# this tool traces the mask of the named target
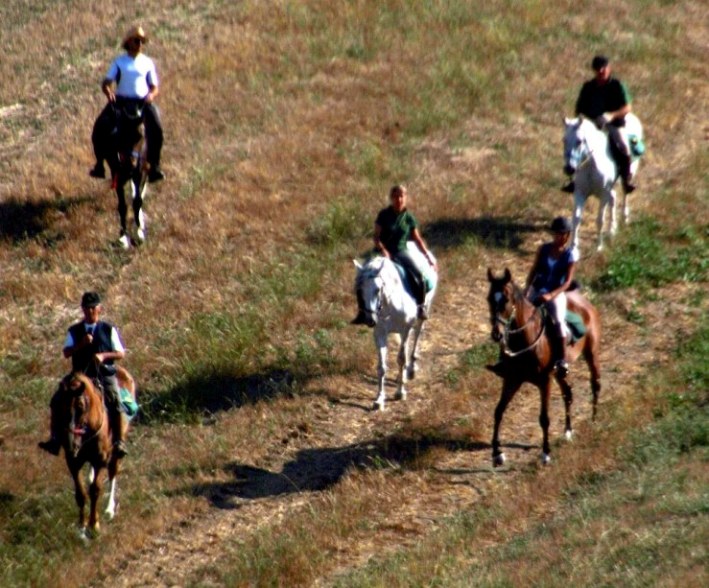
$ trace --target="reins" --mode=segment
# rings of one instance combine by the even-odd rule
[[[541,321],[541,329],[533,342],[524,349],[512,351],[509,347],[509,339],[510,335],[516,334],[525,330],[528,325],[533,321],[539,312],[540,307],[536,307],[525,323],[514,329],[510,329],[510,325],[516,318],[516,307],[515,305],[509,318],[505,320],[501,318],[497,313],[494,320],[504,325],[504,332],[501,345],[503,353],[510,358],[518,356],[534,349],[539,343],[545,332],[545,320]]]

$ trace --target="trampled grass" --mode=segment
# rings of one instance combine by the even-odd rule
[[[0,6],[0,38],[7,48],[1,63],[0,116],[0,464],[0,585],[96,584],[114,572],[119,552],[131,561],[152,538],[210,510],[213,485],[229,480],[230,464],[266,464],[292,434],[312,432],[324,405],[361,401],[338,393],[344,382],[375,370],[370,335],[347,327],[353,302],[351,259],[370,248],[371,221],[392,183],[408,183],[414,209],[443,269],[441,304],[465,292],[465,305],[475,309],[482,302],[467,292],[484,278],[484,266],[526,265],[536,244],[529,240],[556,214],[567,213],[571,204],[560,194],[560,116],[571,110],[578,83],[588,75],[587,61],[596,51],[610,51],[633,91],[637,111],[646,122],[649,147],[636,200],[638,225],[623,231],[608,253],[583,260],[582,274],[611,322],[641,316],[648,329],[665,327],[647,311],[653,289],[706,283],[706,157],[700,148],[706,116],[706,12],[702,2],[555,3],[503,0],[483,2],[393,0],[176,3],[159,0],[133,5],[33,0]],[[397,514],[397,493],[410,497],[430,490],[427,470],[448,452],[479,449],[482,424],[472,410],[490,391],[480,367],[495,354],[493,346],[472,343],[430,387],[442,400],[435,411],[411,416],[350,461],[285,526],[265,524],[246,537],[235,537],[220,569],[192,575],[194,583],[213,578],[235,585],[306,585],[331,572],[329,561],[388,529],[386,518]],[[91,287],[103,292],[107,318],[118,324],[130,352],[126,365],[138,378],[145,415],[136,425],[120,493],[121,514],[88,549],[74,536],[75,508],[65,465],[38,454],[35,443],[45,434],[47,401],[66,364],[59,356],[65,328],[78,317],[80,293]],[[158,62],[164,90],[159,100],[166,126],[165,166],[170,178],[148,196],[149,240],[141,250],[126,254],[111,246],[118,229],[112,193],[88,178],[90,124],[102,105],[98,84],[125,28],[139,18],[153,36],[146,50]],[[647,580],[642,563],[669,541],[685,545],[669,563],[687,579],[704,556],[689,546],[703,531],[690,525],[685,536],[671,521],[645,546],[624,531],[637,523],[613,498],[614,491],[634,505],[631,487],[645,484],[652,504],[665,492],[662,519],[703,521],[696,455],[706,447],[700,423],[664,418],[696,403],[680,395],[640,413],[659,416],[655,444],[670,435],[681,458],[639,477],[640,465],[614,478],[601,451],[562,450],[572,490],[593,505],[609,501],[624,530],[602,545],[597,583],[620,577],[618,563],[629,559],[639,581]],[[558,541],[563,521],[589,518],[558,498],[560,489],[533,469],[512,495],[548,483],[549,503],[561,518],[539,528],[528,498],[521,504],[531,521],[521,529],[501,500],[487,503],[486,512],[456,513],[430,543],[411,541],[392,559],[383,558],[341,582],[358,585],[466,583],[462,570],[521,586],[537,569],[519,568],[531,546]],[[581,575],[595,559],[587,556],[595,534],[582,528],[564,548]],[[671,380],[679,387],[705,382],[694,355],[681,361],[689,380]],[[611,432],[648,423],[628,416],[621,404],[612,413]],[[629,287],[651,291],[626,313],[614,310]],[[479,560],[479,536],[505,563],[501,571]],[[707,303],[700,290],[691,290],[688,306]],[[576,571],[563,567],[552,583],[575,578]],[[667,568],[647,567],[663,579]],[[682,91],[665,91],[669,79]]]

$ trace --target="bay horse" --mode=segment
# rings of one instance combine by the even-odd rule
[[[120,459],[113,453],[113,441],[108,414],[102,395],[92,380],[82,373],[71,373],[61,380],[59,387],[58,401],[55,407],[57,422],[62,424],[61,444],[64,449],[66,462],[75,486],[75,497],[79,510],[79,530],[82,537],[87,538],[87,531],[96,534],[99,530],[98,502],[103,488],[103,469],[107,470],[111,487],[106,512],[110,520],[116,515],[116,483]],[[117,367],[117,376],[120,386],[128,391],[135,401],[135,381],[123,367]],[[87,491],[81,471],[87,463],[90,467],[88,496],[90,500],[89,516],[87,521],[86,510]]]
[[[111,154],[107,159],[111,171],[112,187],[117,195],[120,226],[119,246],[128,250],[132,242],[128,229],[127,217],[126,184],[130,186],[135,232],[135,242],[142,244],[146,239],[145,216],[143,210],[143,205],[147,192],[149,165],[147,161],[147,144],[143,119],[144,107],[143,100],[122,98],[113,108],[117,124]]]
[[[564,170],[567,175],[573,176],[574,186],[573,234],[572,246],[578,246],[578,234],[584,207],[589,196],[594,195],[599,197],[600,202],[597,220],[597,251],[603,250],[603,231],[606,212],[610,212],[610,235],[615,235],[617,231],[616,200],[616,192],[614,187],[618,177],[618,169],[611,151],[611,141],[607,132],[598,129],[592,121],[581,116],[573,119],[564,118]],[[634,177],[637,172],[640,156],[644,149],[643,142],[643,129],[639,119],[632,113],[625,115],[625,126],[618,130],[624,143],[622,148],[631,154],[631,172]],[[630,219],[629,194],[623,191],[623,221],[626,225]]]
[[[546,320],[541,309],[528,300],[521,289],[512,279],[510,271],[506,268],[503,276],[498,279],[488,267],[487,276],[490,286],[487,298],[492,328],[491,338],[501,345],[502,361],[498,373],[503,379],[501,395],[494,414],[495,421],[492,442],[492,458],[494,467],[505,463],[505,455],[500,449],[499,432],[501,421],[507,406],[523,383],[528,382],[539,388],[541,404],[539,422],[543,433],[542,464],[549,463],[551,453],[548,434],[549,418],[548,414],[552,373],[561,387],[565,409],[565,438],[572,439],[571,408],[573,400],[572,388],[564,376],[554,373],[552,348],[546,330]],[[566,357],[571,362],[582,354],[590,370],[592,398],[592,418],[596,418],[598,400],[601,389],[599,356],[600,350],[600,317],[595,307],[577,290],[566,291],[568,309],[582,318],[586,331],[582,337],[573,343],[567,343]]]
[[[363,265],[354,260],[357,271],[354,289],[361,292],[364,303],[364,310],[368,325],[374,327],[374,339],[378,354],[378,393],[373,409],[385,410],[385,377],[387,370],[387,343],[390,333],[399,334],[400,342],[397,359],[399,369],[397,390],[394,398],[399,401],[407,397],[406,381],[413,379],[417,370],[418,346],[425,322],[417,318],[417,305],[415,299],[405,288],[404,283],[395,263],[385,256],[375,256]],[[424,304],[429,312],[436,291],[438,275],[432,270],[425,273],[430,285]],[[419,267],[429,267],[428,263],[414,244],[410,241],[407,248]],[[413,331],[413,345],[409,344]]]

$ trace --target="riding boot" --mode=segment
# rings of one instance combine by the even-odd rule
[[[573,180],[571,181],[561,188],[561,191],[573,194],[575,190],[575,184]]]
[[[56,456],[59,454],[61,447],[60,435],[59,431],[60,429],[59,424],[57,421],[56,411],[54,405],[55,398],[53,396],[50,406],[50,438],[46,441],[42,441],[38,443],[38,446],[49,453]]]
[[[358,305],[358,313],[355,318],[350,323],[356,325],[363,324],[367,324],[366,317],[365,308],[365,304],[363,296],[361,291],[358,289],[356,293]]]
[[[145,128],[147,144],[147,159],[149,164],[148,181],[154,183],[165,179],[165,175],[160,166],[161,152],[164,139],[161,119],[158,108],[155,104],[150,104],[146,106],[144,113],[145,119]]]
[[[127,418],[125,414],[115,406],[109,407],[110,418],[109,416],[113,439],[113,449],[114,453],[119,459],[125,457],[127,454],[124,438],[127,428]]]
[[[631,164],[631,157],[623,154],[618,157],[620,174],[624,192],[628,194],[634,191],[637,187],[632,183]]]

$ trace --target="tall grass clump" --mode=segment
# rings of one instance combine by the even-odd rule
[[[701,282],[707,280],[709,267],[709,239],[701,226],[688,225],[675,231],[664,226],[659,220],[644,216],[618,237],[605,270],[594,284],[600,291],[611,291],[631,287],[643,289],[655,288],[676,282]]]

